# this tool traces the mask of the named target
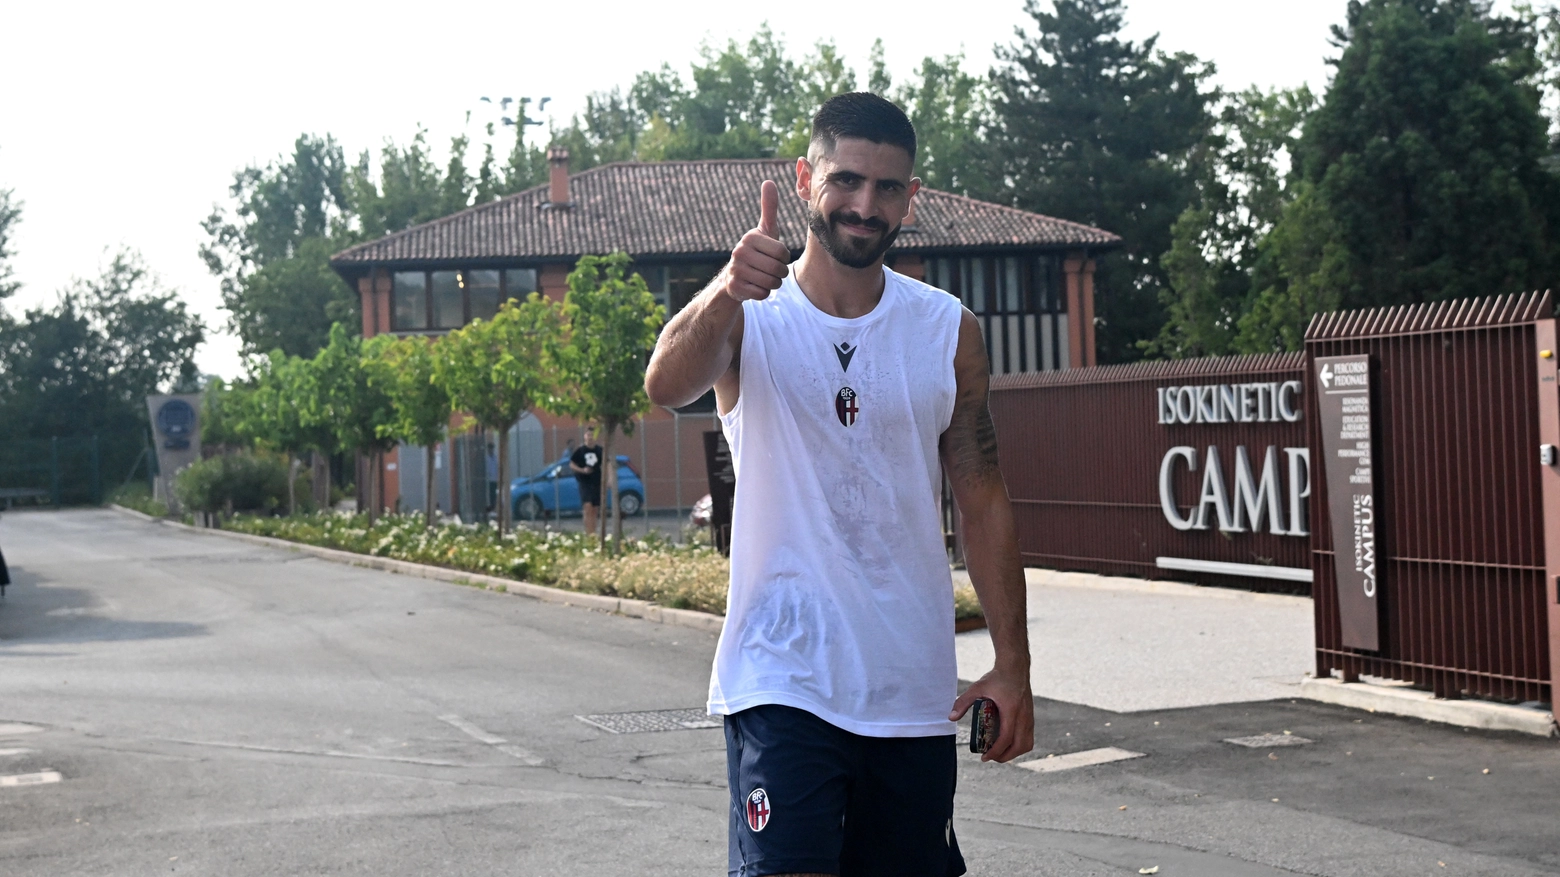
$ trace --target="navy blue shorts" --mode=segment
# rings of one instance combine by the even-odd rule
[[[600,507],[602,491],[600,478],[586,479],[577,477],[576,479],[582,503]]]
[[[831,874],[846,877],[957,877],[966,871],[951,827],[957,764],[954,736],[894,738],[867,737],[847,732],[805,711],[779,705],[763,705],[725,717],[729,785],[731,793],[728,873],[733,877],[801,873]]]

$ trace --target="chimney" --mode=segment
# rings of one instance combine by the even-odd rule
[[[550,168],[550,183],[549,204],[554,207],[564,207],[570,205],[569,180],[568,176],[569,164],[569,154],[566,148],[555,146],[548,149],[547,158]]]

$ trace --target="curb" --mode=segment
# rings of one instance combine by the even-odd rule
[[[1375,712],[1423,719],[1462,727],[1501,731],[1513,731],[1544,737],[1554,736],[1557,731],[1555,716],[1551,712],[1484,701],[1438,699],[1429,693],[1404,687],[1363,683],[1345,683],[1337,679],[1307,678],[1301,681],[1300,696],[1316,701]]]
[[[647,601],[582,593],[484,574],[451,569],[305,544],[282,539],[208,528],[193,527],[179,522],[157,519],[135,510],[111,503],[110,508],[142,520],[199,534],[214,535],[261,546],[289,550],[340,563],[456,584],[481,586],[486,590],[503,592],[555,604],[578,607],[720,634],[725,617],[692,610],[664,607]]]

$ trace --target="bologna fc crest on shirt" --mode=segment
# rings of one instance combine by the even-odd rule
[[[760,788],[755,790],[747,797],[746,808],[746,816],[749,827],[754,832],[761,832],[768,823],[771,812],[770,804],[767,794],[764,789]]]
[[[842,425],[849,427],[856,422],[859,412],[858,397],[856,391],[848,387],[840,389],[835,401],[835,407],[837,416]]]

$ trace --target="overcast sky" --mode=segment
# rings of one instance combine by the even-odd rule
[[[685,73],[701,42],[744,39],[766,20],[798,58],[820,39],[833,39],[862,77],[872,40],[882,37],[890,70],[901,80],[926,56],[964,52],[972,69],[989,69],[995,44],[1012,44],[1015,26],[1032,26],[1020,0],[908,0],[899,4],[789,5],[703,0],[651,2],[538,2],[340,3],[327,0],[276,0],[266,3],[13,3],[3,12],[6,48],[0,58],[0,188],[12,188],[26,206],[14,239],[16,269],[25,288],[7,304],[12,313],[49,301],[74,276],[94,275],[110,249],[131,246],[218,331],[225,321],[216,284],[196,255],[204,236],[198,224],[225,197],[234,169],[274,159],[302,132],[333,133],[351,155],[391,138],[405,142],[421,123],[440,146],[474,113],[473,134],[484,119],[480,95],[551,96],[548,114],[565,122],[590,92],[628,84],[637,72],[668,62]],[[1345,0],[1263,3],[1246,0],[1127,0],[1128,37],[1139,39],[1158,33],[1162,49],[1194,53],[1217,64],[1220,85],[1325,86],[1328,27],[1344,18]],[[214,330],[197,358],[202,370],[231,377],[240,371],[236,338]]]

